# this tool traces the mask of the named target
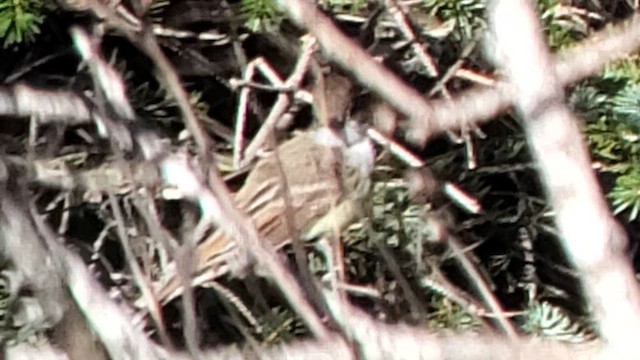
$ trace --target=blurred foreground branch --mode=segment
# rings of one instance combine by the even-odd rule
[[[517,92],[517,108],[522,117],[529,146],[540,169],[542,180],[554,209],[556,221],[564,247],[580,273],[602,335],[614,349],[631,358],[637,349],[637,340],[640,336],[640,294],[631,264],[626,257],[626,236],[611,214],[606,203],[591,165],[587,147],[583,142],[578,124],[579,120],[564,103],[563,89],[554,72],[547,71],[554,65],[542,37],[535,12],[527,0],[495,0],[491,15],[494,35],[497,43],[498,57],[504,64]]]

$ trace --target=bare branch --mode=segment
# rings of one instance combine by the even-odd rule
[[[532,153],[539,166],[543,182],[556,214],[556,220],[564,247],[582,275],[586,291],[591,303],[602,334],[614,349],[630,355],[637,346],[637,340],[640,335],[640,294],[631,265],[624,255],[626,238],[609,211],[591,167],[587,149],[581,138],[578,121],[563,102],[562,81],[556,78],[552,60],[543,41],[535,12],[528,1],[522,0],[496,0],[490,15],[499,53],[498,58],[504,62],[513,85],[518,110],[524,119],[525,130]]]

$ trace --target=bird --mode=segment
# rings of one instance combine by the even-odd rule
[[[315,130],[299,132],[259,159],[243,185],[234,197],[235,206],[253,221],[260,237],[277,249],[295,240],[290,238],[290,234],[300,233],[302,239],[310,239],[335,230],[341,230],[354,221],[360,211],[360,207],[370,188],[370,176],[375,162],[375,149],[371,141],[364,135],[363,126],[349,120],[340,131],[326,125]],[[192,287],[200,286],[229,272],[229,260],[239,248],[232,236],[218,229],[196,246],[192,266]],[[165,304],[182,294],[182,283],[177,276],[176,271],[172,271],[168,280],[155,292],[159,302]],[[293,219],[294,232],[289,228],[288,215]],[[285,201],[285,190],[289,191],[289,202]]]

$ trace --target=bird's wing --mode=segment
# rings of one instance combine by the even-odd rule
[[[299,236],[307,232],[317,220],[323,217],[333,208],[337,206],[343,196],[343,188],[339,155],[333,148],[317,144],[313,138],[304,132],[282,144],[278,150],[278,158],[273,154],[268,155],[260,160],[247,178],[244,185],[235,196],[234,200],[238,209],[251,218],[261,237],[277,248],[291,241],[292,236]],[[222,275],[228,270],[229,262],[237,247],[236,235],[216,231],[199,244],[195,252],[193,286],[201,285]],[[182,293],[181,285],[175,273],[161,288],[157,293],[164,304]],[[289,201],[285,201],[283,189],[284,183],[289,188]],[[281,166],[285,177],[284,181],[278,175],[277,166]],[[293,220],[294,230],[289,227],[289,219]]]

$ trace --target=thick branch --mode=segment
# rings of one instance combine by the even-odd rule
[[[501,0],[494,2],[491,18],[500,58],[504,63],[516,91],[517,107],[524,120],[525,131],[533,155],[539,166],[543,182],[556,214],[556,221],[564,247],[580,272],[602,334],[616,350],[634,352],[640,337],[640,297],[633,270],[624,253],[626,242],[624,234],[614,220],[603,197],[591,165],[587,149],[581,138],[578,121],[563,102],[563,89],[554,72],[552,59],[543,41],[535,12],[527,0]]]

